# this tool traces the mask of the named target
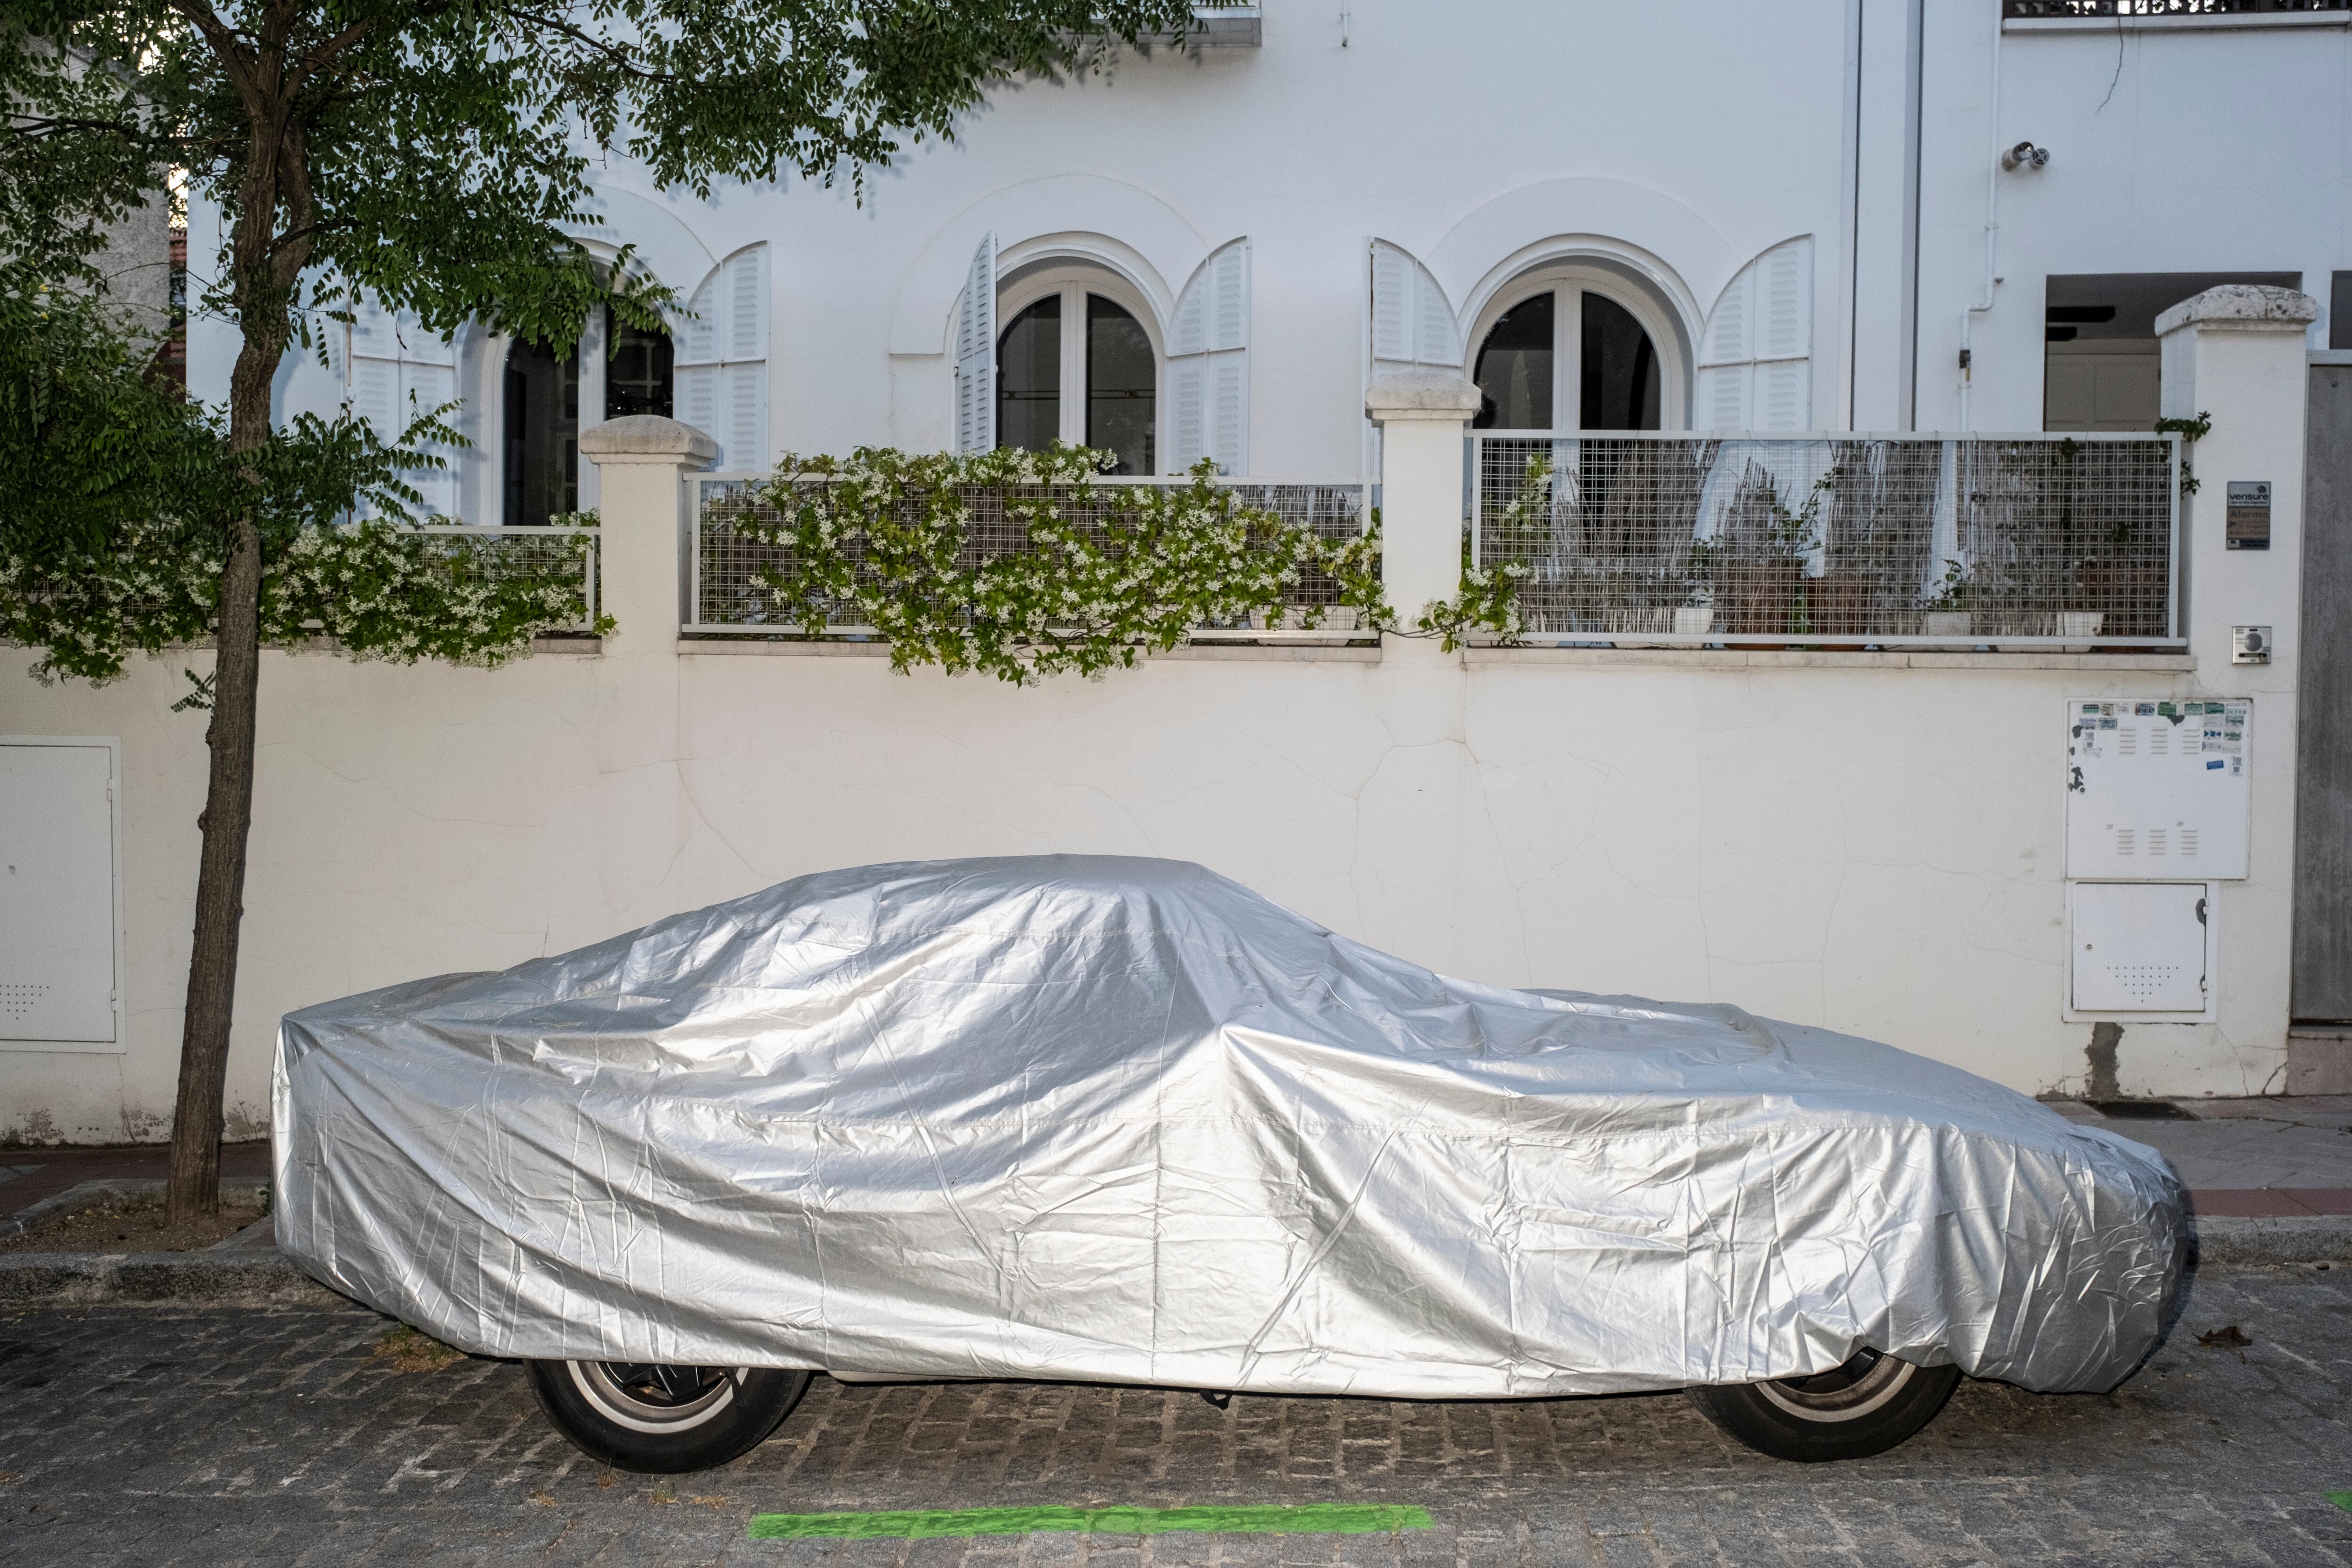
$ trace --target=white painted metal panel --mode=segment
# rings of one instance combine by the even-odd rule
[[[2248,875],[2251,701],[2143,701],[2076,699],[2068,702],[2066,876],[2111,879],[2242,879]]]
[[[2194,1014],[2208,1010],[2208,884],[2084,882],[2072,888],[2072,1005],[2076,1011]]]
[[[113,748],[104,743],[0,743],[0,1041],[119,1048],[116,1004],[118,926]]]

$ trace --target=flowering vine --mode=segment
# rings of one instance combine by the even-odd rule
[[[789,552],[758,572],[759,616],[814,635],[841,625],[866,626],[889,640],[894,668],[934,664],[952,673],[981,671],[1018,685],[1055,673],[1097,674],[1186,644],[1199,626],[1318,629],[1334,608],[1352,609],[1357,627],[1379,630],[1393,619],[1381,594],[1378,522],[1353,538],[1331,539],[1241,499],[1203,463],[1183,485],[1126,485],[1103,474],[1114,454],[1060,444],[1042,454],[1009,448],[970,454],[908,455],[891,448],[858,447],[848,458],[786,457],[774,478],[729,504],[721,521],[736,533]]]
[[[497,666],[524,651],[541,632],[588,626],[583,579],[594,514],[580,514],[544,536],[486,538],[425,533],[389,519],[299,529],[285,539],[266,562],[261,610],[262,640],[278,647],[328,638],[347,657],[409,664],[428,658],[483,667]],[[0,639],[42,649],[31,673],[45,681],[70,676],[100,681],[121,676],[129,654],[205,642],[211,635],[223,561],[219,543],[163,520],[114,530],[108,549],[38,571],[19,556],[0,556]],[[184,704],[204,707],[202,686]]]

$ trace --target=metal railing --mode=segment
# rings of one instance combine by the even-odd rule
[[[773,527],[782,522],[793,489],[834,482],[819,476],[781,482],[772,474],[723,473],[695,476],[695,505],[689,525],[688,616],[680,630],[688,635],[806,637],[808,629],[782,621],[767,584],[768,574],[791,577],[793,549],[745,532],[744,523]],[[1007,500],[1053,495],[1065,520],[1081,525],[1112,508],[1118,491],[1137,487],[1183,487],[1194,482],[1184,477],[1108,477],[1084,486],[973,488],[963,495],[968,519],[963,566],[1030,549],[1025,525],[1007,509]],[[1360,536],[1372,515],[1374,486],[1369,480],[1244,479],[1216,480],[1246,505],[1269,510],[1328,540]],[[1340,604],[1340,589],[1328,575],[1309,566],[1291,587],[1280,624],[1197,626],[1191,635],[1194,642],[1344,642],[1377,639],[1375,631],[1358,626],[1355,609]],[[880,636],[845,606],[822,628],[824,637],[862,641]],[[1319,626],[1309,631],[1298,624],[1311,608],[1323,610]]]
[[[1467,441],[1471,557],[1484,568],[1523,567],[1515,590],[1526,642],[1695,646],[1716,642],[1808,646],[2180,647],[2179,446],[2177,437],[1818,433],[1795,436],[1476,432]]]
[[[527,575],[544,576],[550,567],[568,564],[572,550],[579,549],[583,616],[577,626],[566,629],[586,632],[594,629],[598,613],[599,530],[593,528],[432,524],[415,528],[414,531],[425,537],[455,571],[461,570],[487,583]]]
[[[2306,14],[2352,11],[2352,0],[2003,0],[2003,17],[2015,20],[2233,16],[2248,15]]]

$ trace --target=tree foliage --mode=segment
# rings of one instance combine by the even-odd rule
[[[889,163],[906,142],[950,138],[990,86],[1015,77],[1055,78],[1100,66],[1108,39],[1184,27],[1190,5],[1168,0],[0,0],[0,89],[19,110],[0,146],[0,237],[53,268],[86,263],[112,223],[160,191],[175,166],[229,215],[229,256],[205,303],[247,324],[284,322],[301,303],[327,306],[355,285],[441,332],[485,318],[530,341],[568,343],[602,304],[651,328],[667,290],[633,268],[599,267],[587,246],[592,171],[615,153],[639,163],[659,184],[708,195],[718,181],[832,180]]]
[[[418,532],[408,525],[417,496],[404,474],[442,459],[419,448],[448,430],[428,413],[390,445],[349,415],[329,421],[305,413],[233,460],[219,412],[190,404],[151,374],[143,345],[110,315],[100,296],[35,283],[22,263],[0,264],[0,470],[13,477],[0,490],[0,640],[40,650],[32,674],[105,681],[122,674],[127,656],[205,642],[214,629],[231,519],[249,519],[264,545],[260,640],[279,647],[323,638],[353,658],[495,664],[523,651],[540,631],[583,626],[585,533],[551,530],[545,540],[481,542]],[[373,515],[354,526],[320,526],[364,504]]]

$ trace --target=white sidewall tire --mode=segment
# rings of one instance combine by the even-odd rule
[[[707,1399],[666,1406],[631,1400],[599,1363],[535,1361],[525,1363],[535,1394],[555,1427],[582,1452],[613,1468],[643,1473],[682,1473],[716,1468],[740,1457],[763,1441],[804,1394],[814,1374],[804,1370],[765,1368],[729,1369],[722,1386],[709,1390]]]

